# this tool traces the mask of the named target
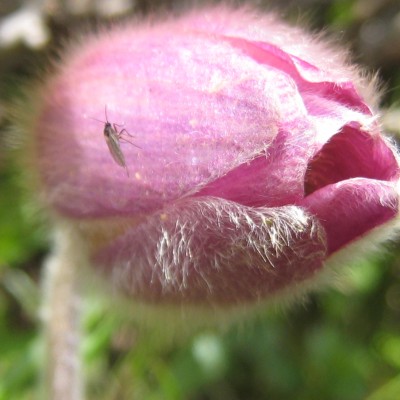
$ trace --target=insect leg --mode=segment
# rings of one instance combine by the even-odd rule
[[[140,149],[142,149],[142,148],[124,137],[125,136],[121,136],[124,134],[128,135],[130,138],[134,138],[136,136],[134,136],[127,131],[126,129],[122,129],[119,133],[118,131],[118,139],[125,142],[129,143],[134,146]]]

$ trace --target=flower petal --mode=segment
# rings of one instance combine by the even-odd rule
[[[212,181],[265,152],[277,135],[280,121],[289,117],[282,115],[280,103],[283,96],[290,98],[297,92],[288,79],[277,71],[258,64],[227,43],[198,34],[180,35],[167,32],[164,28],[153,28],[144,41],[135,28],[127,28],[122,33],[117,31],[111,38],[93,39],[65,64],[60,75],[55,76],[46,88],[41,114],[34,129],[39,137],[37,149],[41,172],[50,202],[66,215],[78,217],[120,216],[151,212],[169,202],[196,192]],[[114,161],[104,141],[102,124],[94,119],[103,120],[105,107],[110,122],[120,124],[135,137],[131,139],[140,149],[121,140],[121,149],[125,157],[130,177]],[[276,84],[283,88],[279,93],[275,90]],[[301,98],[297,96],[297,101],[303,109]]]
[[[362,178],[354,178],[344,181],[328,185],[317,190],[305,198],[301,203],[308,211],[316,216],[326,231],[329,254],[363,235],[397,216],[399,209],[399,193],[394,183]]]
[[[289,284],[299,284],[320,269],[326,254],[324,233],[316,219],[311,217],[300,208],[292,206],[277,208],[251,208],[221,199],[207,197],[195,199],[188,199],[151,216],[125,234],[115,239],[113,243],[96,252],[95,262],[114,283],[132,296],[144,300],[174,302],[231,304],[265,298]]]
[[[305,179],[305,193],[308,194],[326,185],[346,180],[352,178],[361,177],[380,180],[391,181],[398,179],[399,173],[399,166],[393,151],[392,147],[384,137],[380,135],[372,135],[360,129],[358,124],[354,123],[344,126],[342,130],[331,138],[309,162]]]

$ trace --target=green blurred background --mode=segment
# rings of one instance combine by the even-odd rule
[[[85,301],[83,353],[88,384],[88,399],[188,399],[192,400],[225,399],[376,400],[400,400],[400,243],[389,243],[385,251],[364,263],[354,266],[344,279],[341,289],[332,289],[310,296],[308,302],[284,312],[269,309],[255,320],[228,327],[223,331],[207,329],[194,335],[160,345],[139,326],[115,316],[95,298]],[[0,400],[18,400],[39,398],[37,388],[41,370],[41,334],[39,320],[41,266],[49,249],[44,228],[32,209],[27,195],[21,188],[9,134],[13,127],[6,111],[18,98],[30,81],[40,74],[54,50],[67,37],[85,27],[135,14],[144,14],[161,9],[178,10],[194,2],[172,1],[63,1],[58,0],[32,1],[26,3],[42,11],[45,38],[38,43],[21,40],[9,44],[2,36],[2,28],[20,7],[19,1],[1,0],[0,5]],[[396,138],[400,139],[400,2],[396,0],[320,0],[282,1],[245,2],[275,9],[289,21],[304,21],[313,29],[327,31],[351,49],[355,61],[378,73],[385,87],[382,103],[382,119],[385,130]]]

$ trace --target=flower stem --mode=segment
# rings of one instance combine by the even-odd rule
[[[45,266],[45,295],[43,311],[43,316],[46,338],[46,348],[47,364],[45,370],[45,382],[46,400],[81,400],[83,396],[83,384],[80,355],[80,333],[81,328],[80,319],[81,310],[78,272],[85,264],[85,255],[76,232],[66,225],[60,224],[55,232],[53,253],[49,257]]]

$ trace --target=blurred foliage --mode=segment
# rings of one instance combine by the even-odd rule
[[[311,296],[307,305],[281,313],[270,311],[254,320],[232,327],[226,332],[203,331],[194,336],[161,346],[155,345],[156,337],[113,315],[96,299],[87,298],[85,305],[85,335],[82,348],[88,380],[88,399],[161,399],[165,400],[246,399],[352,400],[356,399],[393,400],[400,397],[400,252],[398,244],[391,244],[385,253],[354,267],[345,280],[341,290],[332,290]],[[44,59],[42,49],[29,49],[20,44],[10,48],[0,49],[0,329],[0,400],[19,400],[36,398],[41,361],[40,354],[41,338],[38,320],[40,296],[40,267],[47,251],[43,228],[38,224],[21,188],[12,153],[6,153],[6,132],[11,128],[4,111],[21,90],[23,79],[34,77]],[[383,102],[393,115],[400,115],[400,5],[398,0],[334,0],[271,1],[268,6],[280,6],[287,18],[298,21],[304,15],[314,29],[324,28],[351,46],[355,59],[374,70],[378,70],[388,90]],[[62,8],[48,18],[51,36],[49,48],[53,47],[77,27],[99,17],[87,10],[78,15]],[[182,6],[182,1],[151,1],[139,0],[132,4],[131,12],[144,13],[161,7],[175,9]],[[0,14],[4,17],[16,9],[17,2],[4,1],[0,7]],[[398,122],[389,126],[392,133],[400,133]],[[264,6],[266,1],[257,1],[258,6]]]

